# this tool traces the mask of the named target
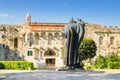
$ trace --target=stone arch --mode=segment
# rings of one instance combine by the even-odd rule
[[[35,33],[35,42],[34,40],[36,46],[37,45],[39,44],[39,33]]]
[[[50,49],[49,48],[46,52],[45,50],[44,56],[56,56],[56,54],[54,50]]]
[[[55,32],[54,35],[54,37],[58,38],[60,36],[59,32]]]
[[[114,44],[114,37],[112,37],[114,36],[110,37],[110,43],[111,45]]]
[[[29,33],[27,34],[26,34],[28,39],[31,39],[29,38],[34,37],[33,33]]]
[[[41,32],[41,37],[45,38],[46,36],[46,32]]]
[[[99,45],[102,45],[103,43],[103,37],[101,35],[99,38]]]
[[[48,37],[53,37],[53,34],[52,33],[48,33]]]
[[[14,48],[18,48],[18,38],[14,38]]]

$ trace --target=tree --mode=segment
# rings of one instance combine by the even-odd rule
[[[87,59],[91,60],[91,58],[93,58],[96,54],[97,47],[95,43],[92,39],[83,39],[83,40],[80,45],[79,47],[79,51],[81,60],[87,60]]]

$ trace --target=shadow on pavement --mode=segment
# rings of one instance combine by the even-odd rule
[[[86,70],[86,72],[92,73],[96,73],[100,74],[101,73],[105,73],[105,71],[101,71],[91,70]]]
[[[4,79],[9,77],[10,76],[16,74],[14,73],[1,73],[0,76],[0,80],[4,80]]]
[[[6,79],[4,78],[0,78],[0,80]]]

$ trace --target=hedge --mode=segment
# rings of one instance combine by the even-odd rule
[[[108,64],[108,68],[111,69],[120,69],[120,62],[109,62]]]
[[[4,69],[4,64],[0,63],[0,69]]]
[[[34,69],[34,66],[32,62],[22,61],[0,61],[0,69],[6,69],[19,70],[23,70]]]

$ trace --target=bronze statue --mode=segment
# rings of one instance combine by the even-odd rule
[[[85,23],[80,19],[78,19],[79,23],[77,23],[77,22],[73,20],[73,17],[67,25],[66,25],[62,31],[62,33],[63,33],[65,38],[64,53],[64,64],[70,69],[79,68],[83,69],[83,66],[80,60],[80,55],[78,50],[79,48],[79,46],[84,36],[85,31],[84,26],[85,28]]]

